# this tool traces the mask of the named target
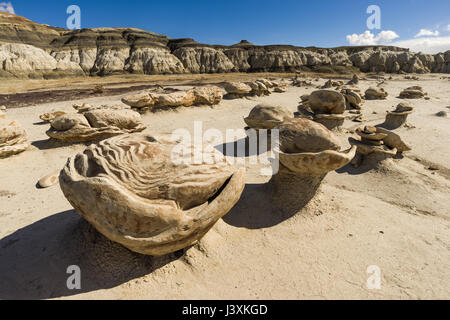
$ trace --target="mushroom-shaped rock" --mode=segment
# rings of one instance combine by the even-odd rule
[[[195,100],[194,104],[197,105],[216,105],[220,103],[222,101],[223,97],[223,90],[220,88],[216,86],[205,86],[201,87],[195,87],[193,93],[194,91]]]
[[[414,105],[408,102],[403,102],[399,104],[398,104],[395,110],[387,113],[386,119],[384,123],[379,126],[387,129],[392,130],[396,129],[402,126],[406,123],[408,116],[414,112]]]
[[[46,113],[41,115],[40,118],[43,122],[45,122],[49,123],[53,121],[60,116],[67,114],[65,113],[67,112],[59,111],[55,111],[57,112]]]
[[[51,138],[67,142],[85,142],[104,139],[127,133],[140,132],[145,130],[146,126],[142,124],[140,115],[136,112],[129,109],[116,109],[95,109],[81,113],[66,114],[59,117],[51,122],[51,128],[46,133]]]
[[[405,148],[397,138],[400,138],[393,135],[381,128],[367,126],[364,128],[357,128],[356,133],[360,136],[360,140],[352,138],[349,139],[350,144],[357,147],[357,155],[362,161],[364,157],[368,157],[371,162],[377,164],[385,159],[394,157],[399,151],[397,147]]]
[[[240,82],[226,82],[224,85],[224,89],[226,90],[227,94],[227,98],[231,99],[240,98],[249,94],[252,90],[252,88],[248,85],[244,83]]]
[[[308,102],[309,106],[314,113],[319,114],[343,114],[346,108],[345,100],[344,96],[340,93],[335,91],[329,90],[319,90],[311,93],[309,97]]]
[[[383,100],[387,98],[388,94],[384,89],[385,88],[375,87],[371,87],[367,89],[365,93],[365,99],[368,100]]]
[[[88,221],[101,233],[111,240],[119,243],[137,253],[156,256],[164,255],[186,248],[204,236],[220,218],[227,214],[240,198],[245,184],[245,169],[236,169],[226,162],[225,157],[212,147],[199,150],[191,146],[182,146],[172,141],[158,141],[149,135],[134,134],[118,136],[88,147],[85,152],[70,159],[60,175],[60,186],[65,196],[80,215]],[[178,146],[183,152],[181,158],[173,157]],[[194,158],[203,160],[194,162]]]
[[[313,120],[322,124],[330,130],[339,127],[343,124],[345,120],[345,116],[343,114],[346,108],[346,102],[344,96],[340,93],[336,91],[330,90],[319,90],[311,93],[311,94],[306,102],[304,102],[314,114]]]
[[[282,123],[285,119],[293,118],[293,114],[288,109],[281,106],[277,106],[266,104],[261,104],[254,107],[251,111],[248,117],[244,119],[246,123],[250,128],[258,130],[261,129],[265,129],[269,130],[273,129]]]
[[[422,87],[418,86],[413,86],[407,88],[400,93],[400,98],[407,99],[419,99],[423,98],[428,94],[424,92]]]
[[[0,158],[4,158],[24,152],[30,146],[28,141],[26,132],[16,121],[8,120],[5,115],[0,114]]]
[[[279,205],[281,211],[286,205],[289,212],[292,213],[302,209],[316,194],[324,177],[330,172],[338,169],[349,163],[355,157],[356,146],[344,152],[340,152],[339,142],[332,132],[322,125],[310,120],[300,118],[296,118],[285,121],[277,128],[279,131],[279,145],[276,149],[279,156],[280,166],[278,173],[274,175],[271,181],[274,188],[274,203]]]

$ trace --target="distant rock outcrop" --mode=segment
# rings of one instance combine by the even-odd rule
[[[312,47],[307,48],[284,45],[257,46],[245,40],[231,46],[210,45],[200,44],[191,39],[171,39],[166,36],[134,28],[105,28],[87,29],[71,31],[39,24],[22,17],[7,13],[0,12],[0,77],[53,78],[57,77],[87,75],[106,75],[120,73],[154,74],[211,73],[242,72],[272,72],[323,71],[332,72],[343,68],[348,71],[399,73],[450,73],[450,51],[434,55],[410,52],[406,49],[384,46],[346,47],[323,49]]]

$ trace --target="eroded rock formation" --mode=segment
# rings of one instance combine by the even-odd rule
[[[85,152],[70,159],[60,175],[60,185],[63,193],[76,210],[100,232],[111,240],[119,243],[133,251],[147,255],[160,256],[186,248],[204,236],[220,218],[227,214],[240,198],[245,184],[245,169],[236,169],[227,163],[223,155],[213,148],[204,148],[200,151],[201,161],[193,162],[195,148],[187,145],[182,159],[191,161],[174,161],[173,152],[178,144],[168,141],[158,141],[153,137],[142,134],[117,136],[88,147]]]
[[[27,138],[27,135],[24,129],[15,121],[7,119],[5,114],[0,110],[0,158],[4,158],[21,153],[28,149],[30,145]]]
[[[105,75],[119,73],[159,74],[201,73],[246,72],[283,72],[312,71],[326,69],[329,73],[337,70],[396,73],[424,73],[433,72],[450,73],[450,51],[433,55],[410,52],[406,49],[386,46],[344,47],[330,49],[306,48],[285,45],[257,46],[246,41],[230,46],[210,45],[200,44],[191,39],[171,39],[166,36],[134,28],[101,28],[77,30],[73,31],[42,25],[12,14],[0,12],[0,77],[43,77],[48,78],[79,75]]]
[[[139,113],[122,107],[105,106],[83,109],[79,113],[65,114],[60,116],[51,121],[51,128],[45,133],[51,138],[66,142],[86,142],[104,139],[123,134],[129,133],[140,132],[146,129],[141,120]]]

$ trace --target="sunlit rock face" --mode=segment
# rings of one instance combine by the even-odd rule
[[[70,159],[60,175],[60,185],[66,197],[76,210],[99,231],[111,240],[120,243],[131,250],[145,255],[164,255],[187,247],[204,236],[222,216],[226,214],[240,198],[245,184],[244,169],[236,169],[227,163],[223,155],[211,147],[197,149],[189,145],[180,145],[171,141],[158,141],[149,135],[135,134],[112,138],[91,146],[82,153]],[[174,154],[181,155],[178,159]]]
[[[434,55],[410,52],[406,49],[386,46],[347,47],[327,49],[309,47],[305,48],[286,45],[274,45],[258,46],[245,41],[231,46],[199,44],[192,39],[171,39],[166,36],[134,28],[100,28],[76,30],[69,30],[42,25],[12,14],[0,12],[0,70],[0,77],[35,77],[53,78],[77,75],[103,75],[127,73],[148,74],[215,73],[238,72],[292,72],[317,69],[323,66],[332,72],[334,67],[351,72],[356,68],[363,72],[411,73],[450,72],[450,51]]]

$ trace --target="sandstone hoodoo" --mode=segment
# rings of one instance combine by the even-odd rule
[[[102,106],[100,107],[94,107],[83,110],[78,113],[66,114],[58,117],[51,122],[51,128],[46,132],[49,137],[58,140],[66,142],[86,142],[100,140],[127,133],[141,132],[147,128],[142,122],[139,113],[123,107],[117,106]]]
[[[366,127],[357,129],[356,132],[360,139],[359,140],[352,138],[349,139],[350,144],[357,147],[357,155],[353,161],[353,166],[358,167],[365,160],[369,166],[377,166],[379,163],[400,153],[411,150],[411,149],[400,137],[400,136],[386,129],[377,127],[366,126]]]
[[[244,119],[244,120],[248,127],[253,129],[258,130],[264,129],[271,130],[278,126],[284,121],[290,118],[293,118],[293,114],[288,109],[281,106],[277,106],[266,104],[261,104],[254,107],[251,111],[248,117]]]
[[[79,214],[92,224],[97,230],[111,240],[119,243],[135,252],[146,255],[160,256],[186,248],[202,238],[220,218],[227,214],[240,198],[245,184],[245,172],[243,168],[237,169],[228,164],[224,156],[211,147],[205,147],[200,151],[192,146],[185,146],[182,160],[192,159],[200,153],[202,163],[194,161],[173,161],[173,150],[179,144],[169,141],[159,141],[149,135],[135,134],[115,137],[88,147],[85,152],[70,159],[60,175],[60,185],[63,193]]]
[[[311,93],[303,103],[298,108],[300,113],[304,116],[308,117],[308,110],[312,111],[312,119],[317,122],[322,124],[330,130],[340,127],[344,123],[345,119],[344,113],[346,109],[346,101],[343,95],[337,91],[329,90],[319,90]]]
[[[376,87],[371,87],[367,89],[365,93],[365,99],[368,100],[383,100],[387,98],[388,94],[385,90],[384,88]]]
[[[413,86],[405,89],[400,93],[400,98],[405,99],[420,99],[426,97],[428,94],[425,92],[424,92],[422,87],[418,86]]]
[[[398,104],[394,111],[388,111],[385,122],[379,126],[381,127],[388,128],[386,129],[393,130],[399,128],[405,124],[407,120],[408,116],[414,112],[414,105],[408,102],[403,102],[399,104]]]
[[[338,140],[330,130],[318,123],[305,119],[295,118],[286,121],[278,127],[280,140],[279,147],[276,151],[279,155],[280,165],[279,171],[270,181],[273,187],[274,197],[274,202],[279,210],[286,211],[291,214],[297,212],[303,208],[317,195],[322,181],[329,172],[342,168],[346,165],[354,158],[356,151],[356,147],[352,147],[351,149],[341,152],[341,148]]]
[[[28,141],[27,135],[24,129],[15,121],[7,119],[5,114],[0,110],[0,159],[12,156],[23,152],[27,150],[30,145]]]

